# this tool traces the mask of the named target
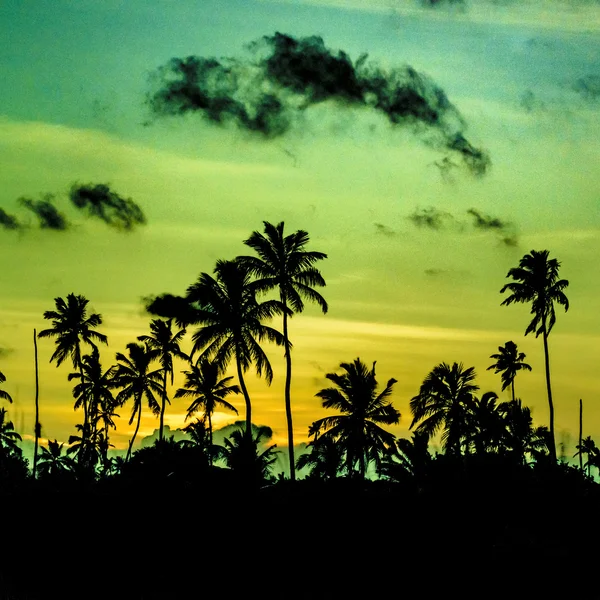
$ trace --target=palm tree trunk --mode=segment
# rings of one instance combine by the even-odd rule
[[[246,425],[245,434],[248,440],[251,441],[251,434],[252,436],[251,425],[252,411],[250,398],[245,383],[242,370],[240,361],[238,356],[236,352],[236,364],[238,377],[242,391],[245,400],[246,410]]]
[[[32,474],[34,479],[36,475],[38,449],[38,443],[41,432],[41,428],[39,422],[39,379],[38,362],[37,339],[36,329],[35,328],[33,334],[35,369],[35,424],[34,428],[35,438],[33,464]]]
[[[209,433],[209,450],[208,454],[209,458],[209,466],[212,467],[213,461],[212,453],[213,451],[213,438],[212,423],[211,414],[209,411],[208,415]]]
[[[128,462],[130,458],[132,450],[132,447],[138,432],[140,426],[141,418],[141,403],[142,399],[140,397],[140,404],[138,413],[138,417],[135,431],[130,441],[128,451],[126,457],[126,462]]]
[[[544,321],[543,328],[543,337],[545,361],[545,371],[548,397],[549,411],[550,448],[550,454],[554,464],[557,461],[554,424],[554,410],[551,387],[550,374],[549,356],[546,326]]]
[[[291,383],[292,371],[291,354],[288,333],[288,318],[287,313],[284,309],[283,318],[283,332],[285,348],[286,370],[285,393],[285,403],[288,434],[288,449],[289,457],[290,479],[293,483],[296,479],[295,472],[294,445],[291,400]],[[283,295],[282,300],[285,309],[287,307],[285,297]]]
[[[515,396],[514,381],[514,377],[511,381],[511,386],[512,398],[513,404],[515,401]]]
[[[579,404],[579,466],[581,471],[583,472],[583,459],[581,450],[582,444],[582,432],[583,412],[582,399],[580,399]]]
[[[160,415],[159,430],[159,441],[162,442],[163,440],[164,415],[166,406],[166,392],[167,372],[165,368],[163,379],[163,393],[161,409]]]

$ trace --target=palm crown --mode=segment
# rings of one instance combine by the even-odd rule
[[[11,403],[12,403],[12,398],[9,393],[4,390],[0,390],[0,399],[6,400]],[[6,380],[6,378],[2,372],[0,372],[0,383],[4,383]]]
[[[503,392],[508,386],[512,386],[512,399],[515,400],[514,391],[514,380],[518,371],[523,370],[531,371],[532,369],[530,365],[524,362],[526,355],[522,352],[518,352],[516,344],[511,341],[507,341],[504,346],[498,346],[499,352],[489,357],[496,361],[493,365],[489,366],[487,370],[495,369],[494,373],[501,373],[502,387]]]

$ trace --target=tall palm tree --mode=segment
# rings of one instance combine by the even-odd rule
[[[177,389],[174,398],[188,398],[193,400],[187,410],[186,420],[192,417],[197,411],[202,410],[204,417],[208,423],[208,445],[212,448],[213,440],[212,415],[218,407],[238,414],[237,409],[224,399],[228,396],[240,393],[240,388],[236,385],[229,385],[234,376],[221,378],[219,366],[216,362],[212,362],[205,358],[200,358],[196,365],[191,365],[191,371],[184,371],[185,377],[184,387]]]
[[[252,435],[251,426],[252,409],[249,395],[243,375],[253,364],[259,376],[264,375],[268,384],[272,383],[273,373],[269,360],[259,342],[266,340],[283,346],[285,341],[281,333],[269,326],[265,325],[262,321],[271,319],[283,309],[281,303],[276,300],[269,300],[259,303],[256,298],[256,287],[252,284],[250,270],[240,262],[219,260],[215,266],[215,278],[203,272],[195,283],[187,289],[187,299],[195,308],[194,324],[201,325],[191,337],[194,343],[192,353],[200,352],[200,358],[204,357],[213,360],[218,366],[221,372],[225,370],[231,359],[235,360],[238,379],[245,400],[246,410],[246,433],[249,439]]]
[[[0,454],[5,455],[15,453],[19,453],[20,449],[17,442],[22,440],[21,436],[14,429],[12,421],[7,420],[7,411],[3,407],[0,411]]]
[[[160,357],[158,352],[149,348],[147,344],[130,343],[126,346],[129,356],[120,353],[116,354],[117,363],[113,368],[112,375],[115,386],[122,388],[116,397],[118,404],[122,405],[129,400],[133,399],[133,406],[129,422],[130,426],[137,415],[136,427],[127,451],[126,460],[129,460],[140,425],[143,399],[146,398],[149,408],[158,417],[160,413],[160,405],[157,399],[164,393],[162,384],[163,376],[163,368],[150,370],[152,362]]]
[[[167,377],[170,375],[171,385],[173,385],[174,374],[173,369],[173,357],[177,357],[184,360],[188,359],[187,355],[181,351],[180,345],[186,333],[185,327],[173,333],[172,326],[173,319],[164,320],[160,319],[153,319],[150,324],[151,334],[139,336],[137,340],[147,343],[150,349],[158,351],[161,364],[163,371],[163,393],[161,405],[159,427],[159,441],[163,441],[164,416],[166,405],[169,401],[166,388],[167,384]]]
[[[494,369],[496,374],[501,373],[502,387],[503,392],[509,385],[511,386],[512,400],[515,401],[515,397],[514,380],[519,370],[524,370],[531,371],[532,367],[528,364],[524,362],[526,355],[522,352],[518,352],[517,345],[511,341],[507,341],[504,346],[498,346],[499,352],[489,357],[497,361],[486,369],[489,370]]]
[[[322,399],[322,406],[327,409],[338,409],[342,414],[323,418],[316,421],[309,427],[309,437],[321,435],[333,439],[345,449],[348,475],[352,475],[358,462],[360,478],[364,479],[368,462],[375,461],[378,465],[382,455],[394,442],[395,436],[381,428],[379,424],[390,425],[398,423],[401,415],[399,411],[393,407],[389,399],[396,379],[389,379],[383,391],[377,393],[378,384],[375,373],[375,362],[370,370],[358,357],[351,363],[341,363],[342,374],[330,373],[325,376],[337,387],[324,388],[315,395]]]
[[[415,433],[427,433],[428,440],[441,430],[443,449],[460,455],[462,442],[466,438],[468,431],[468,412],[472,406],[474,393],[480,388],[474,382],[476,376],[474,367],[464,369],[462,363],[455,363],[451,366],[446,363],[439,363],[426,377],[420,387],[419,394],[410,400],[410,407],[413,418],[410,428],[416,427]]]
[[[285,400],[288,436],[290,479],[295,482],[294,442],[291,403],[291,386],[292,372],[291,349],[288,330],[288,316],[304,311],[304,301],[308,300],[319,305],[324,314],[328,311],[328,305],[324,298],[314,290],[314,286],[325,286],[325,280],[313,264],[328,257],[325,253],[305,250],[309,240],[309,234],[301,229],[284,237],[284,222],[275,225],[264,221],[264,235],[255,230],[244,243],[255,251],[258,256],[243,256],[237,258],[248,266],[252,274],[258,278],[256,285],[258,290],[265,292],[277,289],[280,301],[284,308],[283,315],[284,354],[286,363]]]
[[[557,461],[554,427],[554,410],[551,387],[548,342],[548,337],[556,321],[554,303],[559,304],[567,311],[569,307],[569,302],[564,291],[569,284],[567,280],[559,279],[559,270],[560,264],[557,259],[549,259],[549,250],[537,251],[533,250],[528,254],[522,257],[518,267],[509,270],[507,277],[511,277],[514,281],[503,286],[499,293],[509,291],[510,295],[503,300],[501,305],[509,305],[513,303],[531,303],[531,312],[533,318],[526,329],[525,335],[534,332],[537,338],[541,334],[543,338],[546,380],[549,408],[550,452],[552,460]]]
[[[6,400],[11,403],[12,403],[12,398],[9,393],[4,390],[0,390],[0,399],[5,400]],[[6,382],[6,378],[4,374],[0,371],[0,383],[2,383]]]
[[[57,368],[67,357],[71,358],[74,369],[82,373],[82,354],[81,349],[82,343],[88,344],[92,349],[96,347],[94,342],[108,343],[107,337],[93,329],[102,323],[102,318],[100,314],[93,313],[88,316],[87,309],[88,300],[83,295],[67,294],[66,302],[62,297],[55,298],[56,311],[44,311],[44,319],[52,320],[52,327],[38,333],[39,338],[56,337],[56,349],[50,358],[50,362],[56,360]],[[84,426],[83,435],[87,435],[89,420],[87,403],[84,401]]]

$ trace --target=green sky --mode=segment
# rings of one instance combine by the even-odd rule
[[[291,321],[295,368],[293,396],[297,440],[305,440],[309,423],[324,415],[314,394],[327,383],[323,376],[359,356],[368,363],[376,360],[379,382],[397,378],[393,402],[403,415],[396,434],[406,436],[410,420],[408,402],[432,367],[442,361],[476,367],[481,391],[500,390],[500,378],[485,370],[498,346],[512,339],[526,355],[534,371],[517,377],[517,392],[540,424],[548,423],[541,339],[522,336],[529,320],[528,307],[500,307],[506,272],[528,251],[546,249],[561,262],[561,276],[569,280],[570,312],[560,312],[550,339],[558,442],[576,438],[579,397],[585,401],[585,434],[600,439],[600,409],[596,403],[600,344],[598,257],[600,253],[600,146],[600,4],[593,0],[574,2],[448,2],[328,0],[300,2],[128,0],[3,1],[0,10],[0,63],[3,75],[0,102],[0,207],[29,225],[16,232],[0,228],[0,370],[8,377],[4,388],[16,399],[9,412],[20,432],[33,433],[33,330],[47,327],[41,313],[53,308],[55,297],[82,293],[102,316],[110,347],[101,351],[104,366],[111,366],[116,352],[148,330],[149,317],[142,312],[141,297],[164,292],[180,294],[219,258],[228,259],[245,252],[243,240],[265,220],[310,232],[312,248],[330,256],[321,265],[330,312],[324,317],[313,307]],[[271,138],[243,130],[231,122],[216,126],[197,114],[152,120],[145,101],[151,73],[175,56],[230,57],[249,71],[256,56],[247,44],[278,31],[297,38],[318,34],[331,51],[344,50],[354,62],[365,52],[373,64],[388,70],[408,65],[432,79],[462,116],[468,141],[490,154],[491,168],[478,178],[439,144],[437,129],[403,121],[395,124],[376,110],[331,100],[296,110],[288,132]],[[73,182],[106,184],[143,207],[148,225],[125,234],[88,219],[68,204],[67,193]],[[73,412],[67,366],[48,365],[53,342],[40,340],[42,421],[44,438],[66,440],[82,416]],[[279,348],[266,348],[276,372],[271,388],[250,374],[254,421],[270,425],[280,446],[285,444],[283,357]],[[68,231],[43,230],[16,200],[22,196],[38,199],[45,193],[56,193],[56,203],[74,224]],[[428,208],[447,214],[440,229],[416,226],[409,216]],[[504,232],[475,228],[469,208],[507,224]],[[174,402],[166,419],[173,429],[182,425],[186,405]],[[123,448],[130,432],[123,418],[113,441]],[[150,435],[158,423],[150,415],[143,420],[141,435]],[[217,426],[234,420],[225,414],[215,417]],[[502,243],[510,233],[517,245]]]

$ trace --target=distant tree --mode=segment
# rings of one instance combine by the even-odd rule
[[[67,357],[71,358],[74,369],[82,373],[82,356],[81,347],[83,343],[88,344],[92,349],[96,347],[94,342],[108,343],[107,337],[93,329],[102,323],[102,315],[94,313],[88,316],[87,309],[88,300],[83,295],[67,294],[66,302],[62,297],[55,298],[56,311],[44,311],[44,319],[52,320],[52,327],[39,332],[38,338],[56,337],[56,349],[50,358],[50,362],[56,360],[57,368]],[[87,435],[89,422],[88,407],[84,401],[84,423],[83,436]]]
[[[95,470],[99,462],[102,461],[106,453],[103,433],[94,428],[89,434],[84,435],[85,426],[77,423],[76,428],[80,433],[80,435],[71,435],[68,440],[69,446],[66,451],[68,455],[75,457],[77,464],[77,475],[90,479],[94,479],[96,475]]]
[[[408,476],[421,482],[427,474],[432,462],[433,458],[429,451],[428,436],[425,432],[414,432],[411,439],[402,438],[395,440],[395,444],[389,449],[384,458],[378,471],[380,475],[387,479],[403,482]]]
[[[396,380],[391,378],[382,392],[377,393],[378,384],[375,374],[375,362],[370,370],[358,357],[351,363],[341,363],[342,374],[330,373],[325,376],[336,386],[320,390],[316,396],[322,399],[322,406],[327,409],[339,410],[342,414],[323,418],[316,421],[309,427],[309,437],[316,436],[328,437],[340,444],[345,452],[348,475],[355,473],[355,465],[358,464],[360,477],[364,479],[368,463],[372,461],[378,464],[386,449],[393,444],[395,436],[378,425],[398,424],[401,415],[392,405],[389,399]]]
[[[505,436],[505,424],[497,403],[498,397],[495,392],[486,392],[480,398],[473,396],[467,405],[465,451],[470,452],[471,450],[480,455],[491,452],[499,452],[503,444]]]
[[[7,411],[3,407],[0,411],[0,453],[3,455],[8,455],[14,453],[20,453],[21,451],[18,442],[22,440],[20,434],[14,430],[14,426],[12,422],[7,419]]]
[[[319,305],[324,314],[328,309],[327,301],[313,288],[317,286],[325,287],[325,281],[319,271],[313,264],[328,257],[323,252],[309,251],[305,249],[310,237],[306,231],[299,230],[284,237],[284,222],[275,225],[264,221],[264,235],[255,230],[244,243],[255,251],[258,256],[243,256],[236,259],[249,267],[251,273],[259,279],[256,283],[257,290],[264,292],[277,289],[282,306],[284,347],[284,352],[286,363],[285,402],[288,433],[288,442],[290,477],[293,482],[295,478],[294,444],[291,402],[291,386],[292,372],[291,349],[288,330],[288,316],[304,311],[304,301],[308,300]]]
[[[128,448],[126,460],[129,460],[140,425],[143,399],[147,400],[148,406],[154,415],[159,416],[161,407],[157,399],[161,397],[164,392],[162,384],[163,380],[163,369],[150,370],[153,361],[159,358],[158,352],[149,348],[147,344],[129,343],[127,347],[129,357],[120,352],[116,354],[117,364],[113,369],[113,380],[116,386],[121,389],[116,398],[118,404],[122,405],[129,400],[133,400],[133,407],[129,422],[130,426],[137,415],[136,427]]]
[[[498,346],[499,352],[489,357],[497,361],[486,369],[489,370],[494,369],[496,374],[501,373],[502,387],[503,392],[510,384],[511,388],[512,400],[515,400],[514,380],[519,370],[524,370],[531,371],[532,369],[530,365],[524,362],[526,355],[522,352],[518,352],[516,344],[511,341],[507,341],[504,346]]]
[[[9,393],[5,391],[0,389],[0,399],[5,400],[6,400],[11,403],[12,403],[12,398],[9,394]],[[6,378],[2,372],[0,372],[0,383],[2,383],[6,382]]]
[[[180,345],[186,333],[186,328],[173,332],[172,327],[173,319],[164,320],[160,319],[153,319],[150,324],[151,334],[139,336],[137,340],[147,343],[150,349],[155,350],[159,353],[159,358],[163,371],[163,391],[160,414],[159,429],[159,440],[163,439],[164,418],[166,403],[170,403],[167,394],[167,378],[169,375],[171,382],[173,386],[174,375],[173,368],[173,358],[175,357],[188,361],[187,355],[182,352]]]
[[[325,436],[321,436],[309,443],[306,448],[310,451],[300,455],[295,463],[298,470],[310,468],[310,477],[326,481],[332,480],[339,476],[343,471],[345,467],[344,450],[341,444],[339,444],[332,438]]]
[[[555,259],[550,259],[548,250],[538,251],[533,250],[521,259],[518,267],[510,269],[507,276],[515,280],[502,287],[500,294],[507,291],[511,294],[503,300],[501,305],[509,305],[513,303],[531,303],[531,313],[533,317],[526,330],[525,335],[534,332],[537,338],[541,334],[543,338],[545,362],[546,380],[549,408],[550,452],[551,458],[555,462],[557,458],[556,451],[554,421],[554,408],[551,387],[548,342],[548,337],[554,325],[556,318],[554,304],[559,304],[567,311],[569,307],[569,302],[564,291],[569,284],[567,280],[559,279],[559,271],[560,263]]]
[[[443,448],[455,454],[460,454],[462,444],[469,434],[469,419],[468,415],[473,403],[474,394],[480,388],[474,383],[476,375],[474,367],[464,369],[462,363],[455,363],[451,366],[446,363],[440,363],[427,375],[420,388],[419,394],[411,399],[410,406],[413,417],[410,427],[412,429],[416,426],[415,433],[426,433],[428,441],[441,430]]]
[[[268,384],[272,383],[273,373],[269,360],[259,343],[264,340],[284,345],[285,341],[281,333],[269,326],[265,325],[262,321],[271,319],[282,310],[281,303],[275,299],[259,303],[256,298],[256,287],[252,284],[250,270],[239,262],[218,260],[214,271],[215,277],[202,273],[196,283],[187,289],[187,299],[196,308],[194,323],[201,325],[192,336],[193,344],[192,356],[200,351],[200,357],[210,359],[218,365],[220,372],[224,372],[231,359],[235,360],[238,379],[246,403],[246,433],[250,443],[252,434],[251,427],[252,410],[250,397],[242,374],[254,365],[259,376],[264,375]]]
[[[73,472],[74,466],[72,459],[68,455],[61,453],[65,444],[59,443],[56,439],[53,441],[48,441],[48,448],[42,447],[37,469],[39,477],[61,478]]]
[[[200,358],[196,365],[192,365],[190,371],[184,371],[185,379],[184,387],[177,389],[174,398],[187,398],[192,400],[187,410],[186,420],[190,418],[200,409],[208,423],[208,441],[209,447],[213,447],[213,438],[212,415],[219,408],[229,410],[238,415],[237,409],[224,399],[228,396],[241,393],[238,385],[229,385],[233,378],[232,376],[221,378],[218,364],[205,358]]]
[[[577,451],[574,457],[582,455],[588,456],[584,466],[587,470],[587,475],[591,477],[591,467],[595,466],[600,469],[600,452],[591,436],[588,436],[583,439],[581,444],[576,446]]]

